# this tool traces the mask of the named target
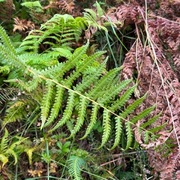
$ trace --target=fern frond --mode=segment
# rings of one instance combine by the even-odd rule
[[[89,88],[89,87],[93,82],[97,81],[99,77],[102,73],[104,69],[106,61],[100,65],[94,73],[89,76],[89,75],[83,79],[82,83],[81,83],[77,85],[76,86],[74,89],[80,92],[82,92],[88,88]]]
[[[86,53],[89,43],[89,41],[87,44],[83,46],[76,49],[73,54],[71,58],[67,61],[65,65],[61,70],[59,73],[59,77],[62,77],[63,76],[65,72],[67,72],[72,68],[74,67],[75,63],[76,62],[81,59],[84,54]]]
[[[95,103],[94,103],[92,108],[91,119],[90,117],[90,122],[86,130],[85,135],[80,139],[83,139],[87,137],[89,135],[93,128],[97,120],[97,116],[99,105]]]
[[[114,143],[111,149],[111,150],[118,146],[120,142],[122,131],[123,126],[122,125],[122,119],[119,117],[115,117],[115,138]]]
[[[0,42],[2,42],[4,46],[8,49],[8,51],[15,55],[16,53],[16,51],[13,45],[12,44],[12,43],[9,37],[4,29],[4,27],[3,29],[1,25],[0,28],[0,39],[1,41]]]
[[[146,122],[141,124],[140,126],[141,128],[145,128],[150,125],[154,123],[160,116],[162,114],[159,114],[151,118]]]
[[[47,92],[44,94],[41,105],[41,128],[41,130],[44,125],[49,115],[50,108],[53,96],[54,90],[54,84],[51,82],[47,82],[46,85]]]
[[[8,154],[12,156],[13,156],[14,160],[15,160],[14,164],[16,164],[18,161],[18,155],[13,149],[9,148],[8,148],[6,152],[6,154]]]
[[[8,158],[3,154],[0,154],[0,160],[2,163],[2,169],[7,162],[8,162]]]
[[[74,106],[75,95],[76,94],[72,91],[67,92],[69,93],[66,107],[63,114],[61,120],[49,131],[51,132],[64,125],[70,118],[71,117]]]
[[[60,86],[55,87],[57,88],[56,94],[55,96],[55,100],[52,108],[51,111],[50,115],[47,121],[44,126],[45,127],[49,126],[55,119],[58,115],[59,113],[59,111],[62,105],[63,97],[64,93],[64,89]]]
[[[20,68],[20,69],[24,70],[28,67],[21,61],[20,61],[16,55],[17,54],[13,54],[13,52],[9,51],[9,49],[5,48],[7,47],[1,44],[0,45],[0,54],[3,58],[2,64],[3,62],[3,64],[6,63],[8,65],[12,68],[17,67],[15,68]]]
[[[119,93],[122,91],[120,90],[124,90],[127,85],[132,81],[130,80],[126,80],[120,83],[121,84],[116,84],[114,87],[112,84],[112,88],[110,88],[108,92],[108,89],[104,95],[103,96],[101,101],[100,99],[100,103],[105,104],[111,100],[113,98]],[[129,95],[128,99],[130,97]],[[127,99],[126,100],[127,102]]]
[[[25,101],[20,100],[15,102],[6,110],[6,115],[2,123],[3,128],[5,126],[7,125],[5,124],[11,123],[23,118],[24,116],[25,118],[26,113],[24,107],[25,109],[25,107],[28,103],[29,102]]]
[[[69,47],[75,42],[79,40],[81,33],[82,35],[82,30],[85,29],[85,21],[83,17],[75,18],[74,19],[71,15],[65,14],[64,15],[56,14],[49,20],[46,23],[42,24],[40,30],[35,30],[30,33],[25,39],[21,45],[21,49],[26,50],[30,50],[34,52],[37,52],[40,44],[49,44],[50,48],[59,47]],[[49,41],[46,39],[51,39],[55,40],[55,43]]]
[[[152,106],[144,110],[136,116],[131,119],[130,118],[130,122],[132,122],[134,124],[138,121],[142,119],[148,115],[154,110],[155,106]]]
[[[102,92],[103,89],[102,88],[106,87],[106,85],[113,81],[113,80],[117,74],[119,72],[121,68],[117,68],[113,69],[110,71],[98,81],[96,82],[94,86],[95,86],[89,93],[88,91],[89,96],[95,99],[102,96],[99,96],[99,92]]]
[[[103,115],[103,129],[102,142],[99,148],[103,147],[108,140],[110,135],[111,130],[110,119],[111,115],[109,111],[105,109],[104,108]]]
[[[118,99],[112,104],[110,108],[112,111],[116,111],[116,110],[121,108],[125,104],[132,94],[133,93],[136,86],[134,86],[132,87],[125,91],[127,92],[123,93],[123,95],[121,95],[119,99]]]
[[[135,101],[126,108],[120,115],[120,117],[125,118],[126,118],[128,114],[132,113],[141,103],[142,105],[142,103],[144,100],[146,96],[144,96],[140,98]]]
[[[127,138],[126,149],[125,147],[126,150],[130,148],[129,147],[131,146],[133,140],[133,136],[132,127],[131,128],[132,124],[128,121],[126,123],[125,121],[126,133]]]
[[[0,147],[1,154],[2,152],[3,154],[8,147],[8,138],[9,134],[6,128],[5,127],[5,132],[1,140]]]
[[[80,101],[79,102],[80,104],[78,110],[79,108],[78,112],[78,116],[76,124],[74,128],[71,133],[70,137],[72,137],[79,131],[83,124],[85,119],[87,105],[89,102],[85,97],[81,97]]]
[[[81,180],[82,178],[81,174],[81,170],[86,167],[86,163],[84,159],[80,157],[76,156],[70,156],[69,160],[68,161],[68,167],[69,173],[74,179],[75,180]]]

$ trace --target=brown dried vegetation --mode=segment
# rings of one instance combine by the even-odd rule
[[[142,7],[144,0],[143,3],[132,2],[129,4],[124,4],[117,7],[110,11],[109,11],[108,15],[114,23],[122,22],[122,28],[131,24],[135,25],[136,40],[131,47],[124,60],[123,65],[124,66],[122,78],[124,79],[133,77],[134,72],[138,72],[137,79],[139,83],[138,89],[140,96],[148,92],[148,97],[142,107],[145,108],[150,105],[157,104],[156,113],[161,113],[159,120],[153,126],[165,124],[165,128],[159,132],[160,136],[157,142],[152,144],[144,144],[141,140],[140,135],[136,134],[136,140],[147,149],[150,164],[154,169],[155,174],[159,173],[161,179],[180,179],[180,104],[180,100],[179,96],[180,92],[180,50],[180,35],[179,8],[180,2],[176,1],[168,1],[158,2],[160,7],[159,10],[155,9],[155,1],[148,1],[149,9]],[[165,142],[170,140],[173,141],[176,145],[168,156],[165,156],[165,149],[161,151]],[[149,11],[146,15],[148,9]]]

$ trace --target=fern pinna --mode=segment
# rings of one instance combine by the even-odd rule
[[[132,79],[120,81],[119,78],[121,67],[113,69],[109,71],[105,69],[107,58],[103,63],[99,63],[98,59],[101,59],[105,52],[101,51],[98,51],[93,54],[88,55],[87,51],[89,47],[89,41],[85,45],[75,49],[69,48],[67,44],[53,47],[39,55],[37,46],[28,53],[26,47],[29,43],[27,40],[32,39],[32,35],[28,36],[19,49],[15,50],[4,30],[0,28],[1,43],[0,44],[0,57],[3,63],[3,66],[9,66],[10,72],[8,81],[20,88],[31,97],[33,102],[29,104],[30,108],[29,109],[32,113],[36,112],[36,115],[32,118],[41,119],[41,124],[40,128],[47,132],[51,133],[64,126],[67,126],[70,121],[73,127],[70,131],[69,138],[73,137],[83,129],[84,135],[82,135],[81,139],[87,138],[87,137],[93,130],[95,124],[99,121],[101,122],[103,130],[101,143],[99,147],[100,148],[106,145],[109,139],[114,139],[113,145],[108,147],[112,149],[120,145],[122,138],[126,140],[126,145],[122,148],[127,149],[133,145],[134,141],[134,127],[136,127],[140,130],[149,135],[149,141],[153,134],[150,129],[146,128],[141,121],[141,126],[136,126],[136,123],[149,116],[154,107],[150,107],[136,115],[133,115],[134,110],[143,103],[145,96],[138,99],[129,105],[127,103],[133,93],[136,86],[132,86]],[[9,122],[11,122],[8,109],[3,124],[5,125]],[[53,61],[49,66],[42,60],[46,57],[49,62]],[[14,117],[17,117],[13,121],[21,119],[23,117],[17,116],[14,111]],[[145,121],[150,123],[156,120],[158,116],[152,120],[152,119]],[[26,117],[31,117],[29,112],[23,116]],[[67,16],[62,17],[68,22]],[[74,122],[71,122],[72,117],[76,119]],[[48,34],[47,39],[52,33],[43,33]],[[18,73],[13,74],[18,68]],[[24,46],[26,50],[22,50]],[[15,66],[17,69],[13,70]],[[33,41],[36,41],[38,37]]]

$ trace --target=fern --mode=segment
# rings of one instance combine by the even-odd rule
[[[115,133],[114,139],[114,143],[111,148],[112,149],[120,145],[121,138],[126,139],[126,149],[132,146],[134,137],[133,128],[137,122],[141,122],[150,115],[154,108],[153,106],[135,115],[133,115],[135,109],[139,107],[143,102],[146,96],[141,97],[128,106],[126,105],[135,90],[136,86],[130,87],[132,80],[127,80],[119,82],[119,74],[122,68],[115,68],[109,71],[105,69],[107,58],[102,64],[98,63],[98,59],[106,52],[100,51],[88,56],[87,52],[89,45],[89,41],[85,45],[73,50],[70,44],[76,41],[87,24],[92,25],[94,22],[92,18],[95,18],[96,14],[90,10],[86,10],[86,18],[80,18],[76,19],[69,15],[56,15],[41,27],[41,30],[33,31],[23,42],[17,52],[8,53],[7,49],[12,48],[7,36],[2,30],[1,35],[4,43],[0,45],[0,56],[5,58],[4,65],[11,68],[12,73],[8,81],[12,83],[28,93],[34,99],[29,105],[31,106],[30,110],[34,113],[36,108],[41,109],[41,129],[47,130],[52,133],[59,128],[66,125],[71,121],[71,117],[77,117],[70,132],[70,137],[74,137],[85,126],[85,132],[82,139],[87,137],[93,130],[93,128],[97,121],[101,121],[103,130],[101,144],[99,147],[103,147],[111,137],[111,133]],[[23,107],[27,106],[28,101],[21,106],[19,113],[16,113],[15,107],[6,111],[6,117],[14,117],[13,122],[18,119],[22,119],[25,117],[31,118],[31,114],[26,112],[22,117],[20,113],[23,112]],[[158,131],[155,129],[148,129],[150,124],[154,122],[157,118],[152,118],[140,126],[141,131],[152,133]],[[49,44],[49,48],[41,54],[37,53],[39,45]],[[18,71],[13,71],[13,67],[18,67]],[[126,133],[121,135],[124,128]],[[46,39],[52,39],[50,43]],[[10,122],[6,120],[4,125]],[[30,52],[25,52],[27,48]],[[103,117],[100,116],[103,111]],[[47,55],[47,60],[44,59]],[[60,61],[63,57],[63,62]]]
[[[69,93],[69,95],[66,108],[64,111],[62,118],[50,131],[51,132],[55,130],[65,124],[70,118],[71,117],[74,106],[75,92],[74,94],[71,90]]]
[[[81,170],[86,167],[86,163],[84,159],[80,157],[76,156],[70,156],[69,160],[68,161],[68,167],[69,173],[73,178],[73,179],[77,180],[81,180],[82,178],[81,174]]]
[[[120,142],[122,131],[122,126],[123,128],[122,123],[122,119],[120,117],[116,117],[115,120],[115,140],[113,145],[111,149],[111,150],[118,146]]]
[[[14,141],[10,143],[9,137],[9,133],[5,127],[5,132],[0,142],[0,160],[2,163],[1,167],[2,167],[6,164],[8,163],[10,155],[11,156],[13,156],[14,160],[14,164],[16,164],[18,160],[19,153],[21,152],[22,154],[23,150],[24,149],[18,149],[18,145],[19,146],[27,139],[25,138],[24,138],[16,136]]]
[[[70,137],[74,136],[80,129],[84,122],[86,113],[86,109],[87,107],[88,101],[85,97],[81,97],[80,102],[79,100],[80,106],[78,109],[79,109],[77,121],[75,126],[72,132],[71,131],[71,135]]]
[[[84,18],[83,17],[73,18],[71,15],[65,14],[64,15],[56,14],[51,19],[41,26],[41,29],[32,31],[29,36],[26,37],[20,48],[22,51],[26,50],[30,50],[33,52],[38,52],[39,45],[42,44],[49,44],[51,48],[60,47],[65,47],[67,48],[71,46],[73,42],[77,42],[78,41],[83,29],[86,27]],[[51,44],[49,40],[50,39],[52,40]]]
[[[50,108],[53,95],[53,88],[54,84],[51,82],[47,82],[47,93],[45,93],[43,99],[42,99],[41,114],[42,125],[43,127],[49,114],[49,112]]]
[[[126,131],[127,138],[126,149],[125,147],[126,150],[131,146],[133,138],[133,134],[131,126],[132,125],[129,121],[125,123]]]
[[[43,126],[45,127],[52,123],[57,116],[58,116],[62,103],[63,98],[64,90],[62,87],[58,87],[57,85],[57,89],[55,99],[53,106],[51,110],[51,113],[45,125]]]
[[[80,139],[83,139],[87,137],[89,135],[93,128],[97,120],[97,115],[99,106],[97,105],[99,104],[93,104],[92,114],[91,115],[90,122],[86,130],[85,135]]]
[[[103,147],[108,140],[110,135],[111,130],[110,119],[110,112],[108,110],[104,109],[103,116],[103,129],[102,142],[99,148]]]

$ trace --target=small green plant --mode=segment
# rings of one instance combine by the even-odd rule
[[[14,138],[13,139],[9,139],[9,133],[7,129],[5,129],[5,132],[0,142],[0,169],[2,169],[9,161],[10,157],[13,157],[14,159],[14,163],[15,165],[18,161],[18,158],[21,153],[23,153],[26,146],[24,145],[23,147],[23,142],[27,139],[19,136],[14,136]]]

